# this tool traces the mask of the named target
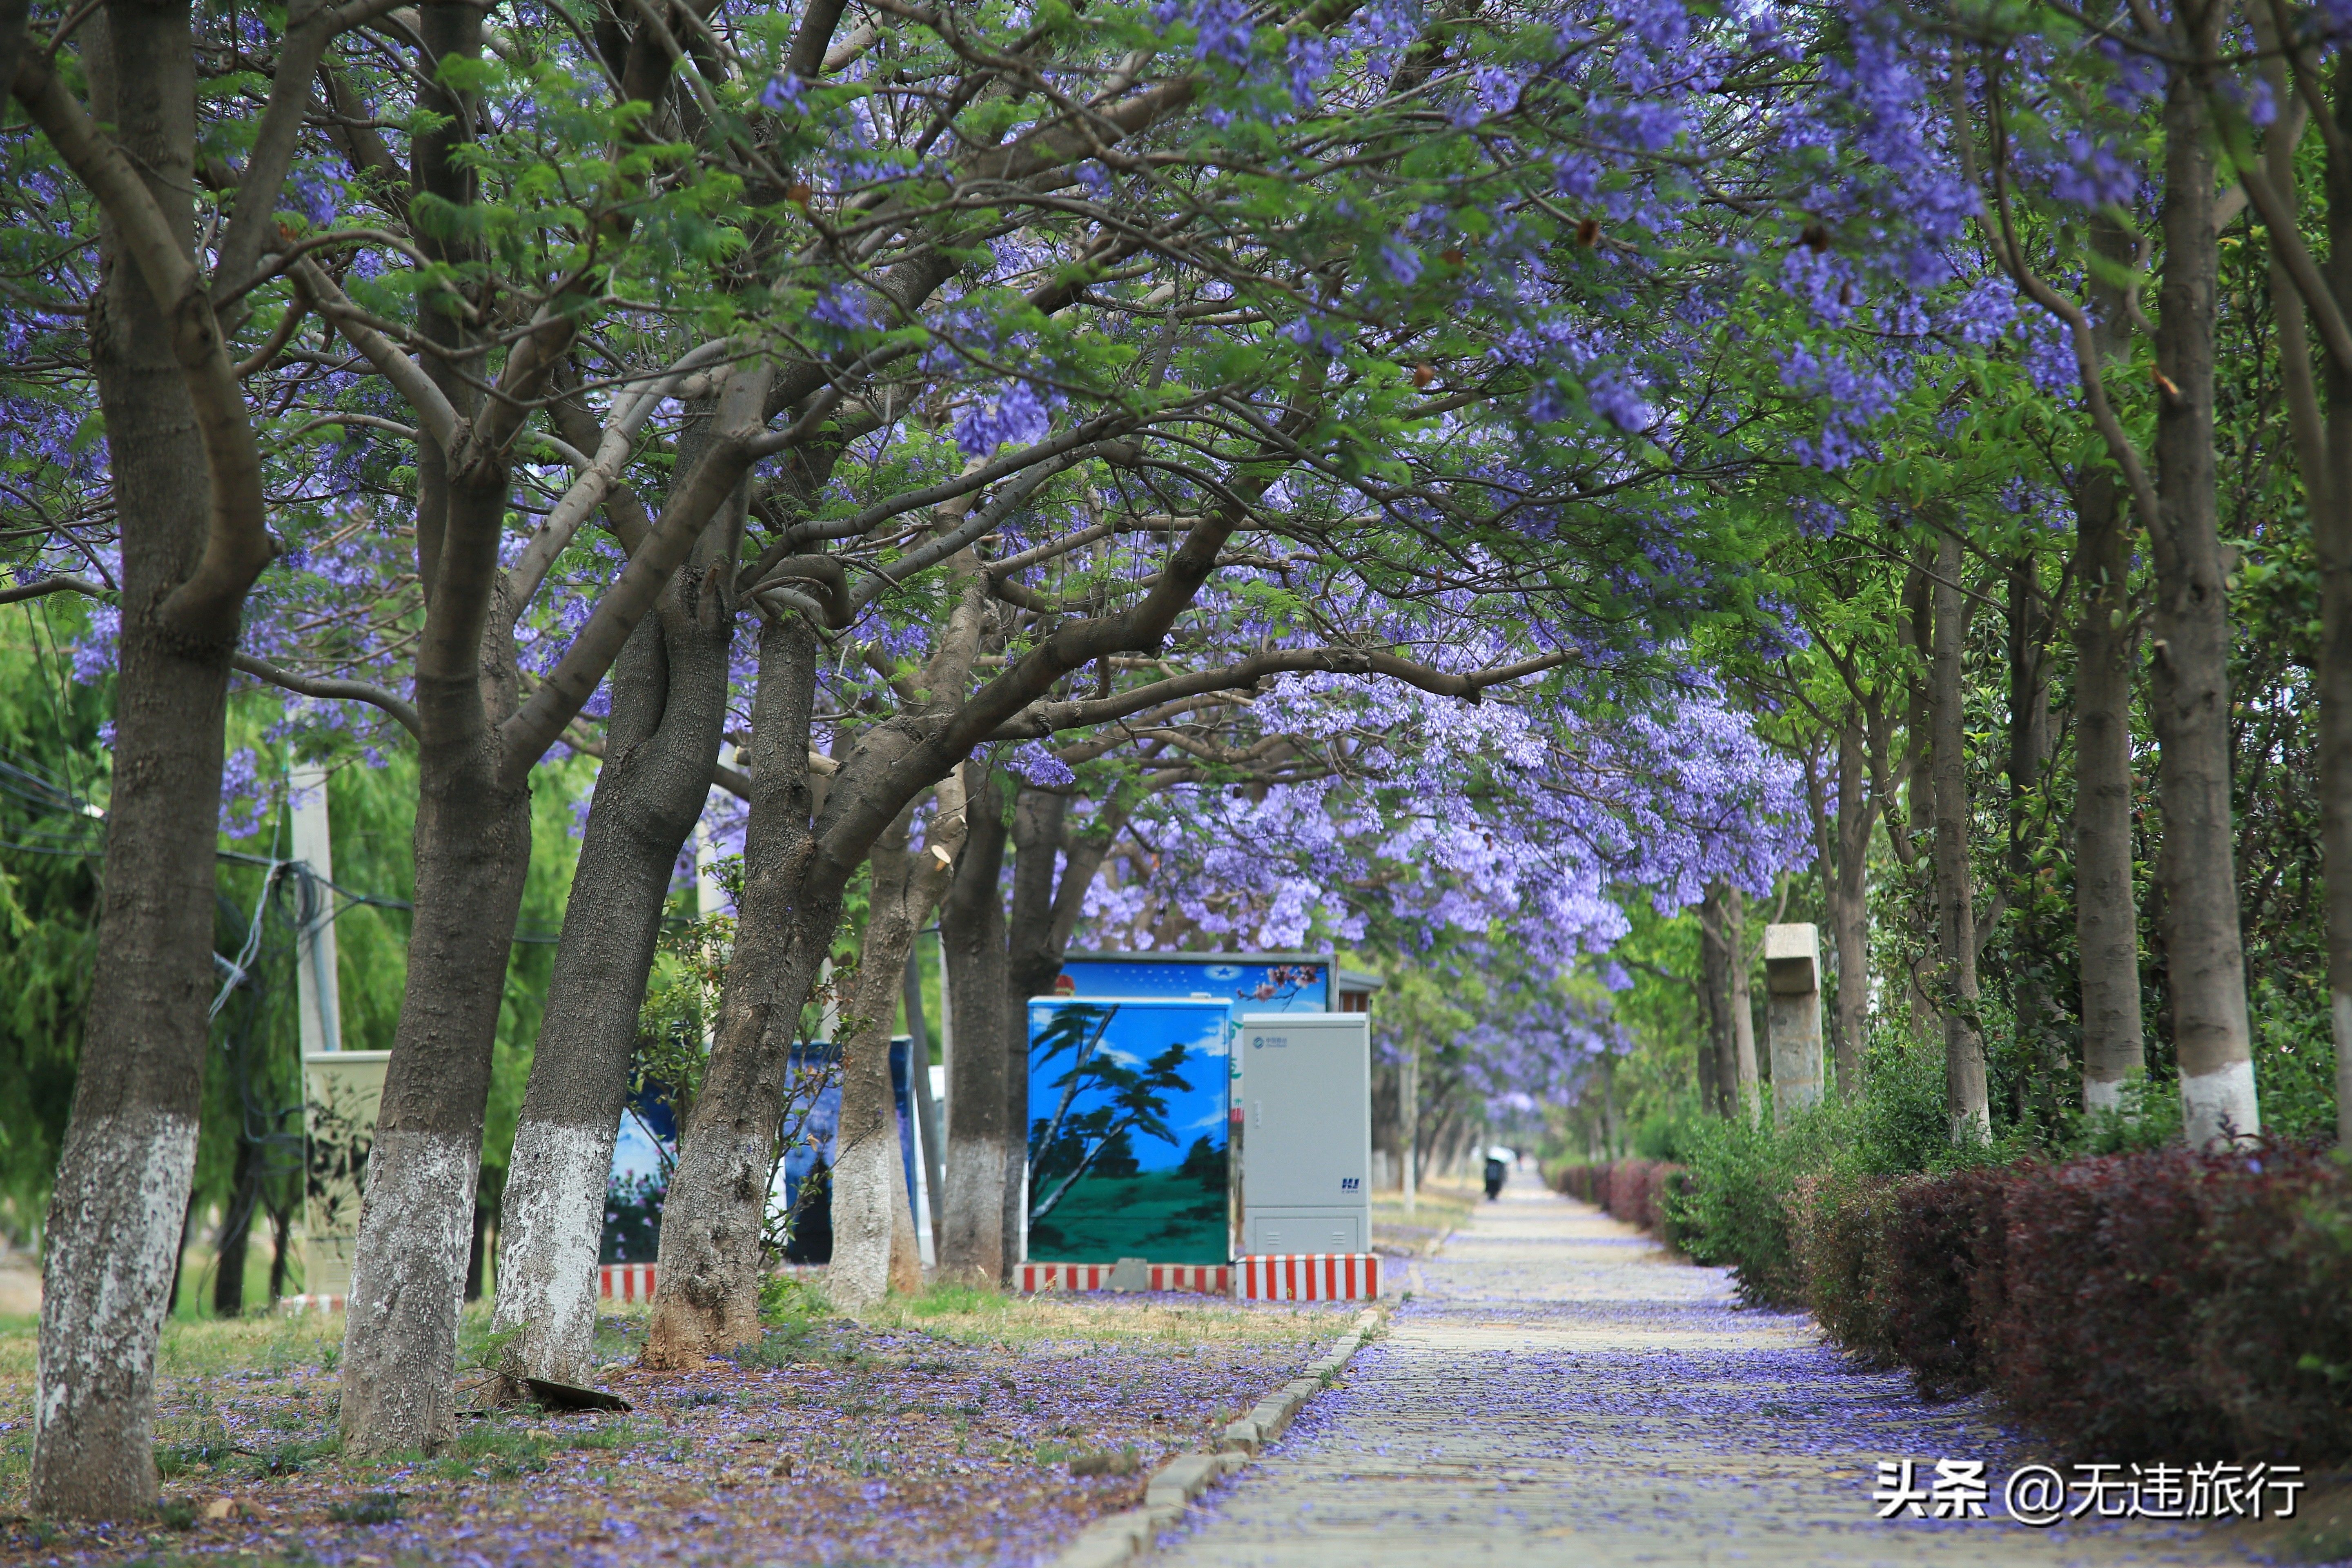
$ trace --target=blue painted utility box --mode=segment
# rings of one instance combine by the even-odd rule
[[[1026,1259],[1038,1262],[1111,1263],[1127,1257],[1170,1264],[1224,1264],[1230,1259],[1229,1142],[1231,1008],[1225,1000],[1161,997],[1034,998],[1029,1004],[1030,1057]]]

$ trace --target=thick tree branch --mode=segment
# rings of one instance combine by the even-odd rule
[[[363,315],[315,264],[306,259],[297,264],[292,272],[312,308],[331,321],[352,346],[416,411],[421,427],[446,453],[454,452],[464,426],[449,399],[417,362],[367,322]]]
[[[296,694],[324,700],[346,700],[361,701],[375,706],[402,724],[412,735],[422,741],[422,721],[415,706],[378,686],[353,680],[307,677],[240,651],[231,656],[232,668]]]
[[[713,439],[694,468],[673,489],[657,524],[595,608],[554,669],[499,730],[508,769],[525,772],[556,741],[600,682],[627,638],[690,550],[712,515],[747,474],[752,461],[749,445],[758,431],[771,374],[763,362],[752,362],[731,369],[719,395]]]
[[[1264,679],[1279,674],[1313,672],[1383,676],[1435,694],[1476,702],[1486,689],[1567,664],[1571,656],[1559,652],[1465,674],[1439,670],[1383,652],[1339,647],[1263,653],[1224,668],[1162,680],[1099,699],[1031,705],[988,737],[993,740],[1040,738],[1055,732],[1121,719],[1177,699],[1252,688]]]
[[[278,196],[290,166],[311,98],[311,83],[333,36],[393,10],[404,0],[352,0],[340,7],[313,4],[298,16],[291,14],[276,66],[271,89],[238,184],[229,220],[215,267],[212,297],[224,320],[223,333],[233,336],[249,311],[242,305],[230,302],[246,293],[273,229]]]
[[[60,592],[72,592],[94,598],[110,600],[115,597],[115,591],[78,576],[64,574],[55,574],[29,583],[21,583],[0,588],[0,606]]]
[[[205,549],[193,572],[168,596],[158,612],[163,620],[202,643],[231,647],[238,634],[244,594],[277,552],[266,527],[261,463],[239,380],[185,242],[154,202],[140,173],[112,140],[103,135],[37,55],[20,53],[13,89],[68,165],[103,206],[170,327],[173,354],[186,381],[205,458],[210,506]]]
[[[615,395],[609,417],[581,472],[529,541],[508,574],[514,609],[519,617],[582,522],[595,510],[619,479],[642,429],[661,402],[671,395],[688,374],[730,356],[738,347],[730,340],[704,343],[679,359],[652,383]],[[580,433],[577,425],[567,425],[567,431]]]

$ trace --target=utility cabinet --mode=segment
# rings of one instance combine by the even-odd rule
[[[1360,1253],[1370,1247],[1370,1139],[1369,1018],[1362,1013],[1244,1014],[1236,1040],[1237,1099],[1244,1254]]]
[[[1230,1007],[1217,998],[1033,998],[1030,1002],[1024,1262],[1107,1264],[1138,1257],[1151,1264],[1220,1266],[1229,1261],[1232,1210],[1229,1159]]]

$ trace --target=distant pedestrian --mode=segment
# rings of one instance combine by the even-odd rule
[[[1487,1200],[1497,1201],[1511,1167],[1517,1160],[1516,1151],[1496,1144],[1487,1151],[1484,1170],[1485,1187]]]

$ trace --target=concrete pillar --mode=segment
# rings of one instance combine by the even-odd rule
[[[300,1047],[304,1054],[341,1050],[340,1002],[331,883],[333,874],[325,768],[314,765],[297,765],[289,772],[291,798],[291,859],[296,862],[298,1013]]]
[[[1821,969],[1818,929],[1812,923],[1787,923],[1767,927],[1764,952],[1768,994],[1767,1029],[1776,1119],[1819,1104],[1822,1095],[1823,1060],[1820,980]]]

